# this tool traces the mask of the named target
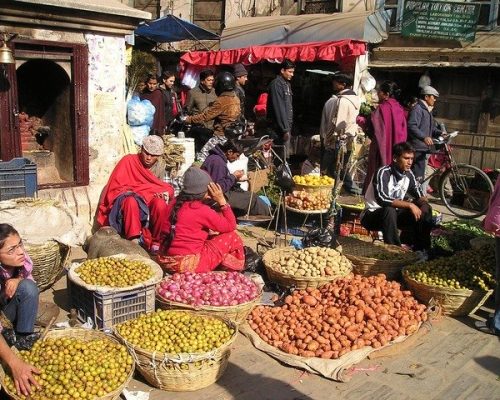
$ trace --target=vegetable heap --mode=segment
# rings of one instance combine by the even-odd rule
[[[85,283],[101,286],[122,287],[131,286],[138,283],[143,282],[151,278],[153,274],[151,268],[146,264],[140,261],[136,261],[107,257],[88,260],[81,264],[75,271]]]
[[[334,183],[334,179],[326,175],[321,176],[317,175],[310,174],[308,175],[294,175],[293,178],[294,183],[304,185],[310,186],[314,186],[333,185]]]
[[[289,275],[303,277],[345,276],[352,271],[352,266],[350,261],[336,250],[330,248],[316,247],[311,247],[300,250],[296,250],[290,253],[282,255],[280,259],[270,264],[273,269]]]
[[[48,339],[36,342],[30,351],[21,351],[20,355],[24,360],[38,368],[42,373],[35,378],[43,389],[34,391],[29,397],[19,396],[23,399],[41,400],[92,399],[103,396],[117,389],[126,381],[133,364],[133,359],[128,353],[126,347],[107,339],[85,341],[74,338],[62,338],[60,339]],[[10,392],[15,392],[14,384],[10,376],[6,376],[5,383]]]
[[[161,283],[158,289],[158,293],[163,299],[196,306],[208,305],[213,306],[233,306],[254,300],[259,295],[259,288],[252,280],[238,272],[209,272],[207,273],[193,273],[175,274],[164,279]]]
[[[331,192],[319,192],[315,193],[311,192],[293,190],[291,194],[285,196],[286,205],[296,209],[309,211],[329,209],[332,199]]]
[[[468,220],[458,219],[449,222],[445,222],[440,225],[441,229],[433,230],[431,238],[432,244],[432,248],[443,253],[443,255],[450,255],[456,251],[465,250],[470,248],[470,240],[477,237],[491,237],[491,235],[484,231],[481,227],[479,221],[473,220]]]
[[[173,311],[159,310],[152,313],[145,314],[136,319],[127,321],[116,326],[116,330],[125,340],[138,347],[146,350],[172,354],[185,353],[199,353],[214,350],[230,340],[235,330],[219,319],[207,316],[197,315],[180,311]]]
[[[490,245],[486,245],[477,250],[465,250],[457,253],[451,257],[439,258],[427,262],[414,264],[406,268],[405,273],[409,278],[425,284],[439,287],[455,289],[468,289],[473,290],[478,289],[486,291],[495,287],[495,280],[494,276],[495,260],[494,246]]]
[[[285,298],[285,305],[278,307],[257,306],[249,316],[249,322],[252,329],[259,335],[261,339],[287,353],[307,357],[319,357],[327,359],[336,359],[350,351],[369,346],[376,348],[383,346],[401,335],[409,335],[417,330],[420,322],[426,320],[425,306],[420,304],[412,297],[410,291],[401,291],[399,283],[386,280],[384,275],[365,277],[358,275],[351,275],[317,289],[309,288],[295,292]]]

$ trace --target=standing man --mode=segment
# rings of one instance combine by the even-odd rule
[[[432,228],[432,210],[421,190],[420,186],[411,170],[415,152],[410,144],[404,142],[393,145],[393,159],[392,163],[379,169],[374,175],[365,195],[365,209],[361,216],[361,223],[367,230],[382,231],[385,243],[401,246],[401,242],[398,230],[402,228],[410,233],[413,241],[414,250],[423,252],[424,258],[431,245],[430,233]]]
[[[270,121],[270,125],[276,134],[275,144],[281,145],[285,145],[285,149],[289,147],[293,122],[293,96],[290,82],[293,77],[295,69],[295,64],[288,59],[284,59],[280,66],[280,70],[279,75],[269,84],[269,92],[267,102],[267,115]]]
[[[209,121],[213,122],[214,129],[213,134],[196,154],[197,160],[202,162],[208,157],[209,151],[217,145],[221,145],[225,143],[227,139],[225,135],[225,130],[238,120],[240,113],[240,103],[235,91],[235,78],[230,72],[222,72],[217,75],[215,84],[216,100],[201,113],[195,115],[191,115],[184,118],[185,122],[194,124],[199,123],[205,123]]]
[[[336,168],[337,156],[339,148],[339,137],[346,137],[348,150],[344,157],[344,164],[339,176],[344,178],[343,185],[344,189],[349,193],[357,195],[361,194],[361,189],[354,184],[350,175],[345,173],[345,167],[352,154],[352,146],[359,129],[356,119],[359,114],[361,104],[361,100],[352,89],[353,80],[351,76],[346,74],[335,74],[332,79],[333,90],[335,94],[326,102],[323,110],[320,128],[320,134],[323,145],[323,153],[321,169],[328,175],[335,179],[337,173]]]
[[[151,129],[151,133],[158,135],[163,135],[167,124],[165,110],[165,97],[162,91],[158,86],[158,80],[156,75],[151,74],[146,77],[145,86],[143,90],[140,95],[140,100],[149,100],[155,108],[155,112],[153,122]]]
[[[241,117],[245,117],[245,97],[246,97],[244,88],[242,88],[246,85],[248,78],[248,72],[242,64],[235,64],[233,74],[235,78],[236,82],[235,88],[235,92],[238,97],[240,101],[241,113]]]
[[[200,82],[198,86],[190,90],[187,97],[186,106],[187,115],[198,115],[205,111],[217,98],[214,88],[215,76],[214,72],[208,68],[200,72]],[[195,138],[195,149],[197,152],[201,150],[205,143],[212,137],[214,126],[213,120],[206,120],[208,121],[196,123],[191,129],[189,136]]]
[[[420,98],[417,104],[410,111],[408,119],[408,142],[415,148],[415,158],[412,170],[416,178],[419,182],[423,182],[427,160],[427,156],[429,149],[433,144],[433,137],[441,135],[441,131],[436,127],[432,113],[432,111],[439,95],[438,91],[431,86],[424,86],[421,91]]]

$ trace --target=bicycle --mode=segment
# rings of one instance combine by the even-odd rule
[[[490,198],[493,191],[493,184],[487,175],[480,169],[472,165],[455,162],[450,144],[451,140],[458,135],[458,131],[443,135],[433,141],[437,149],[430,154],[441,154],[445,158],[441,166],[423,180],[422,185],[430,181],[434,178],[439,176],[438,188],[438,192],[441,199],[448,210],[458,217],[468,219],[475,218],[485,214],[488,208]]]

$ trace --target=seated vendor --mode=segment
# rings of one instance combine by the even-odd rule
[[[102,194],[97,213],[97,221],[100,226],[111,226],[125,238],[139,242],[149,251],[153,253],[158,251],[161,238],[162,221],[168,217],[168,204],[174,193],[172,186],[162,181],[154,173],[155,167],[159,161],[159,157],[164,154],[164,144],[162,138],[153,134],[144,139],[140,154],[130,154],[123,157],[115,167]]]
[[[168,270],[174,272],[205,272],[213,270],[220,265],[225,269],[234,270],[243,270],[245,258],[243,244],[241,239],[236,232],[236,220],[220,186],[212,181],[208,174],[197,167],[192,166],[184,173],[183,188],[176,200],[165,228],[168,234],[157,257],[157,261]],[[213,203],[214,201],[221,211],[217,211],[208,204]]]
[[[236,183],[244,178],[244,171],[240,170],[230,173],[226,163],[231,163],[237,160],[242,152],[241,147],[231,140],[228,140],[224,145],[218,145],[209,152],[209,156],[206,159],[201,168],[207,172],[215,183],[219,184],[229,203],[238,215],[270,215],[270,209],[261,198],[253,193],[243,191],[236,186]]]
[[[3,223],[0,226],[0,308],[5,317],[12,323],[13,329],[4,328],[2,332],[8,344],[16,347],[20,350],[27,350],[31,348],[35,341],[39,338],[39,334],[33,332],[37,315],[39,299],[39,290],[32,277],[33,262],[25,251],[22,240],[16,229],[9,224]]]
[[[365,195],[365,209],[361,216],[361,223],[367,230],[376,231],[382,231],[385,244],[401,245],[398,228],[409,232],[414,250],[427,252],[431,247],[430,234],[432,227],[432,211],[430,206],[411,170],[415,152],[410,144],[404,142],[393,145],[393,162],[389,165],[380,168],[374,175]],[[406,196],[411,195],[411,199]]]
[[[301,170],[301,175],[307,175],[311,174],[316,175],[320,175],[321,150],[321,144],[320,135],[315,135],[311,137],[310,147],[308,153],[308,158],[302,163]]]

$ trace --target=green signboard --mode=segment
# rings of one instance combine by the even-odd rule
[[[480,5],[463,2],[413,0],[409,0],[404,2],[401,36],[410,37],[432,38],[441,39],[448,39],[472,42],[475,38],[476,28],[480,9]]]

